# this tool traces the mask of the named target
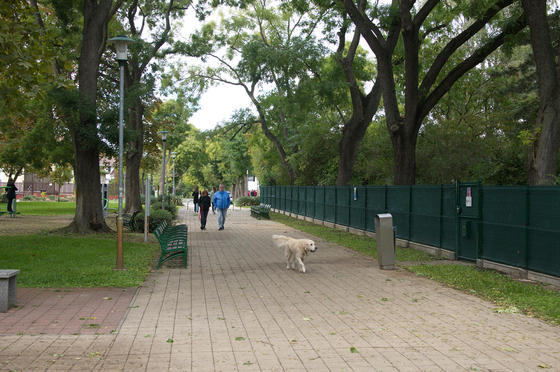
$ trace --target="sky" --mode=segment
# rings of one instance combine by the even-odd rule
[[[218,86],[212,87],[202,95],[200,102],[200,110],[195,113],[188,121],[200,130],[207,130],[212,129],[218,124],[229,119],[234,112],[239,109],[249,107],[252,103],[242,87],[223,84]]]
[[[210,87],[201,97],[199,104],[200,109],[189,119],[189,123],[201,130],[209,130],[214,128],[219,124],[230,119],[235,111],[241,109],[251,107],[252,103],[242,87],[224,84]],[[183,26],[180,31],[183,41],[187,41],[191,34],[200,28],[200,23],[193,14],[189,12],[183,20]],[[195,63],[195,58],[189,58],[189,62]],[[218,13],[216,11],[216,19]]]
[[[201,130],[209,130],[214,128],[219,124],[230,119],[234,112],[239,109],[248,108],[254,110],[252,103],[242,87],[225,84],[220,84],[209,89],[202,95],[199,105],[200,109],[188,120],[192,124],[197,128]],[[183,41],[188,41],[189,36],[200,27],[200,23],[192,13],[188,13],[183,21],[183,26],[180,31]],[[385,3],[390,0],[381,0],[380,3]],[[218,18],[218,12],[215,12],[215,18]],[[188,59],[194,62],[194,59]]]

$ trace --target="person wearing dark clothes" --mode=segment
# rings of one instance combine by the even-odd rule
[[[6,185],[7,186],[6,190],[6,194],[8,201],[7,208],[7,212],[12,213],[13,213],[12,206],[12,202],[16,197],[16,191],[18,190],[14,183],[13,179],[11,178],[10,177]]]
[[[215,186],[213,186],[209,196],[212,202],[212,210],[213,214],[215,214],[215,210],[216,208],[213,202],[215,193],[217,192],[217,190]]]
[[[207,218],[210,208],[211,204],[211,200],[209,196],[208,191],[207,189],[203,189],[201,196],[202,195],[199,199],[199,205],[201,209],[202,214],[201,223],[201,230],[206,230],[205,226],[206,224]]]
[[[192,194],[194,206],[195,212],[196,215],[198,213],[199,201],[199,196],[200,194],[198,186],[196,186]]]

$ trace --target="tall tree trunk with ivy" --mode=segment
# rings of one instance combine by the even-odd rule
[[[534,58],[536,67],[540,101],[535,126],[533,132],[531,147],[528,156],[528,184],[533,185],[552,184],[557,176],[558,156],[560,144],[560,85],[555,53],[551,41],[545,1],[539,0],[522,0],[523,6],[529,26]]]
[[[112,231],[105,222],[102,209],[99,158],[99,138],[97,134],[97,124],[96,103],[98,72],[101,56],[106,45],[108,24],[111,16],[112,0],[85,0],[83,4],[84,21],[78,73],[79,89],[82,100],[80,111],[79,123],[71,129],[75,160],[74,171],[76,198],[76,211],[73,221],[65,230],[79,233],[106,232]]]

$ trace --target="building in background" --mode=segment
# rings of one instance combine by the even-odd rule
[[[259,184],[258,179],[254,176],[248,176],[247,179],[247,187],[249,194],[249,196],[258,196],[260,195]]]

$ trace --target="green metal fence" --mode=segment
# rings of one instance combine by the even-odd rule
[[[458,258],[469,260],[483,259],[550,275],[560,277],[560,187],[554,186],[482,186],[479,182],[434,186],[374,186],[346,187],[322,186],[315,187],[289,186],[277,186],[261,187],[261,201],[276,209],[364,231],[375,232],[375,215],[382,213],[391,213],[398,238],[453,251]]]

